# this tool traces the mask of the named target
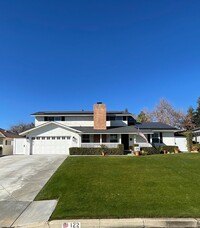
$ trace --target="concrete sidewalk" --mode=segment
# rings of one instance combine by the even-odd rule
[[[60,228],[64,227],[73,228],[73,227],[78,228],[137,228],[159,228],[157,227],[163,228],[167,227],[180,228],[189,228],[200,227],[200,219],[188,218],[134,218],[132,219],[84,219],[64,220],[60,220],[52,221],[44,223],[37,223],[24,226],[15,226],[15,228]],[[68,226],[62,226],[65,222]],[[76,227],[75,225],[76,222]]]

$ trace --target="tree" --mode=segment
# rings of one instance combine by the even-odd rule
[[[146,115],[144,111],[141,111],[137,117],[137,121],[140,122],[149,122],[150,120],[150,118]]]
[[[193,107],[189,107],[189,108],[185,117],[183,124],[183,128],[187,130],[191,130],[195,128],[196,127],[195,120],[195,112]]]
[[[195,122],[194,120],[196,127],[200,127],[200,96],[197,101],[197,106],[195,114]]]
[[[167,100],[163,99],[161,99],[159,103],[152,112],[146,113],[147,116],[150,116],[153,121],[157,121],[173,126],[173,127],[182,128],[183,123],[185,118],[185,114],[181,111],[180,110],[176,110]]]
[[[15,133],[20,134],[20,133],[35,127],[34,123],[27,123],[29,124],[23,123],[19,123],[19,124],[11,126],[10,128],[10,132],[11,131]]]

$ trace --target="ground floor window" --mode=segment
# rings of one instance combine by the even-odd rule
[[[82,136],[82,143],[89,143],[90,141],[90,135],[89,134],[85,134],[83,135]]]
[[[154,133],[152,136],[152,143],[159,143],[159,134],[158,133]]]
[[[111,134],[110,137],[110,142],[114,143],[117,142],[118,142],[118,138],[117,134]]]

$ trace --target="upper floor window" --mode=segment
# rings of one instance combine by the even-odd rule
[[[117,121],[115,120],[122,121],[126,121],[126,119],[127,121],[126,116],[108,116],[106,117],[107,121]]]
[[[65,117],[63,116],[45,116],[44,119],[44,121],[65,121]]]

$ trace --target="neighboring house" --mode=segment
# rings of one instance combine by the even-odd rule
[[[200,143],[200,127],[198,128],[193,129],[194,141],[198,143]]]
[[[20,134],[21,135],[27,137],[24,139],[15,140],[14,151],[15,154],[69,154],[69,147],[99,147],[102,143],[108,147],[116,147],[120,144],[124,144],[125,151],[130,149],[128,148],[134,144],[138,144],[142,147],[152,147],[152,145],[177,145],[174,134],[178,129],[168,125],[159,122],[137,123],[132,114],[126,111],[106,111],[106,105],[99,102],[94,105],[94,111],[72,111],[56,112],[57,111],[50,112],[37,112],[31,115],[35,117],[35,128],[26,131]]]
[[[0,155],[9,155],[13,154],[13,142],[14,138],[22,138],[22,137],[12,132],[5,130],[1,128],[0,129]]]

